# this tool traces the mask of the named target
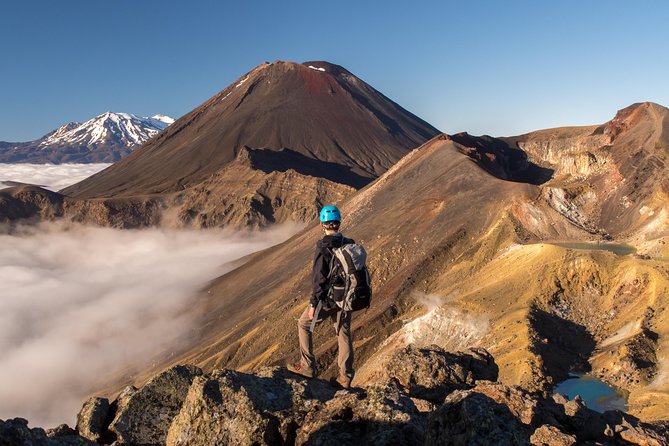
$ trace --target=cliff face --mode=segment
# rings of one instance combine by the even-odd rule
[[[380,381],[367,387],[342,390],[328,381],[302,378],[279,368],[264,368],[253,374],[221,369],[207,375],[193,366],[176,366],[158,375],[141,388],[128,387],[111,404],[104,398],[92,398],[85,403],[78,417],[76,433],[64,425],[47,433],[39,429],[29,430],[22,420],[0,421],[0,437],[11,441],[17,438],[30,439],[34,445],[89,445],[102,444],[147,446],[170,445],[325,445],[358,444],[391,445],[551,444],[572,445],[586,442],[667,445],[667,426],[647,424],[621,412],[596,413],[588,409],[580,398],[570,401],[559,395],[548,398],[496,383],[497,367],[492,357],[483,349],[451,354],[440,349],[409,346],[394,353]]]
[[[667,157],[669,153],[669,109],[653,103],[638,103],[619,111],[611,121],[599,126],[549,129],[531,133],[517,137],[504,139],[507,143],[524,150],[531,161],[555,171],[552,180],[546,184],[545,197],[554,209],[593,233],[606,234],[619,238],[626,237],[641,229],[657,217],[667,199],[669,184],[667,177]]]

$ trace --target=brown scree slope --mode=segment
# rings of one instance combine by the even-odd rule
[[[368,312],[356,313],[354,324],[359,383],[371,381],[391,350],[411,342],[436,343],[453,350],[475,344],[489,349],[498,360],[501,381],[541,391],[548,390],[571,370],[589,370],[630,393],[630,410],[645,419],[668,419],[669,297],[669,270],[666,261],[666,192],[664,183],[645,174],[665,172],[664,156],[667,150],[666,109],[647,103],[634,105],[603,126],[543,131],[519,137],[508,146],[495,139],[440,135],[407,156],[376,181],[347,199],[341,208],[346,218],[345,232],[365,245],[371,254],[369,262],[375,285],[374,305]],[[140,381],[167,364],[189,362],[211,369],[223,366],[247,370],[296,358],[296,319],[308,301],[310,264],[314,243],[320,236],[319,228],[309,228],[281,245],[252,256],[243,266],[211,282],[191,309],[200,315],[200,324],[182,352],[169,352],[160,364],[134,380]],[[636,245],[639,255],[621,256],[608,251],[567,249],[545,241],[596,241],[611,238]],[[329,326],[321,326],[316,333],[320,366],[326,375],[333,373],[336,346]],[[567,154],[597,159],[577,175],[566,171],[572,164],[563,164]],[[528,150],[529,160],[512,153],[518,147]],[[526,172],[533,171],[543,179],[528,181]],[[583,193],[595,194],[596,200],[584,202]],[[541,147],[563,153],[552,158]],[[640,216],[632,219],[630,208]]]

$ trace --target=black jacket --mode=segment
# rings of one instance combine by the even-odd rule
[[[327,297],[329,281],[328,277],[332,255],[331,249],[339,247],[343,245],[355,243],[354,240],[344,237],[340,232],[332,235],[327,235],[317,242],[312,275],[312,280],[313,292],[310,301],[314,307],[318,305],[319,300],[323,300]]]

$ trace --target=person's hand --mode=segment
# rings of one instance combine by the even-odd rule
[[[310,320],[313,320],[315,311],[315,309],[313,305],[311,305],[309,309],[309,311],[308,316]]]

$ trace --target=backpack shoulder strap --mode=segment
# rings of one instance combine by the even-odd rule
[[[349,271],[356,271],[356,267],[350,253],[345,250],[341,250],[341,257],[343,257],[346,262]]]

